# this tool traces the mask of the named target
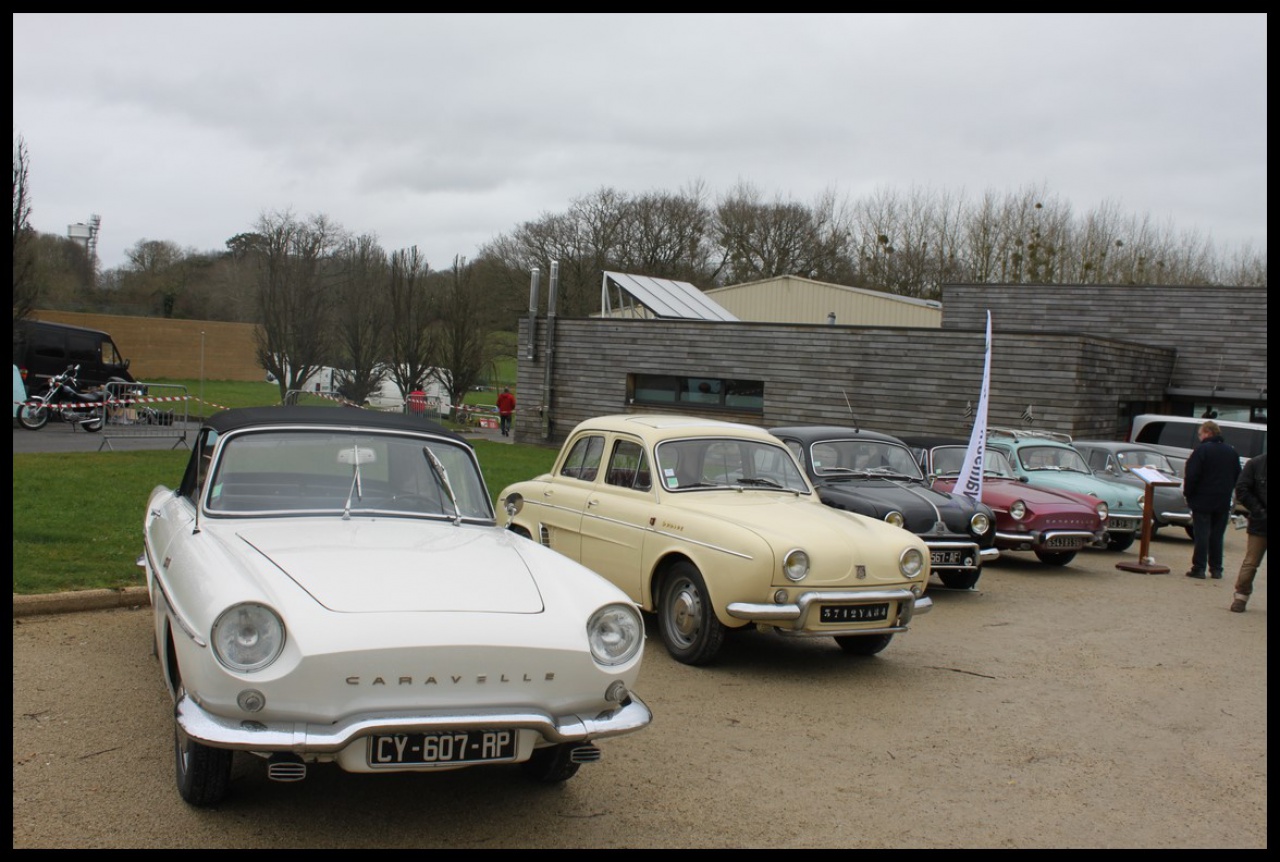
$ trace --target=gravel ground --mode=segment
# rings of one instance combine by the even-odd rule
[[[173,781],[171,706],[150,651],[150,613],[145,606],[14,618],[13,848],[593,848],[1263,848],[1267,847],[1267,580],[1265,565],[1247,614],[1229,613],[1232,579],[1243,552],[1243,534],[1229,530],[1226,581],[1194,581],[1183,576],[1192,546],[1182,535],[1157,538],[1151,551],[1172,573],[1151,576],[1116,569],[1138,553],[1087,552],[1065,569],[1048,568],[1019,553],[987,567],[976,592],[933,591],[936,607],[874,659],[847,657],[829,640],[789,641],[752,632],[731,638],[717,664],[703,669],[677,664],[652,637],[638,689],[656,717],[641,733],[600,743],[604,758],[558,789],[533,786],[512,766],[427,775],[357,776],[319,767],[301,784],[272,784],[257,759],[238,755],[231,797],[217,810],[194,810],[179,800]]]

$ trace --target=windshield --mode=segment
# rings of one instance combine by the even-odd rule
[[[670,491],[704,490],[717,488],[781,490],[808,494],[810,488],[790,452],[784,446],[755,440],[726,438],[699,438],[695,439],[667,441],[659,444],[656,451],[663,487]]]
[[[954,477],[959,475],[967,451],[966,447],[958,446],[937,447],[933,451],[933,471],[936,476]],[[998,450],[987,448],[984,453],[983,470],[984,477],[995,478],[1015,479],[1016,476],[1006,456]]]
[[[810,457],[814,474],[824,478],[838,478],[842,476],[867,476],[872,475],[923,480],[923,475],[909,449],[892,441],[864,440],[822,440],[810,446]]]
[[[1177,472],[1168,457],[1162,453],[1150,450],[1126,450],[1116,452],[1116,457],[1121,466],[1128,470],[1134,467],[1151,467],[1167,475],[1176,476]]]
[[[1090,472],[1082,456],[1072,448],[1060,446],[1024,446],[1018,450],[1017,455],[1024,469],[1031,471],[1081,472],[1086,473]]]
[[[207,512],[218,515],[249,516],[299,514],[332,514],[342,517],[375,514],[490,521],[494,518],[491,502],[470,451],[461,444],[423,436],[328,430],[270,429],[223,436],[206,500]]]

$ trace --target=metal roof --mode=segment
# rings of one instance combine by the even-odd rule
[[[630,312],[633,316],[736,322],[738,318],[709,298],[692,283],[605,271],[603,275],[602,290],[602,315],[608,317]],[[644,312],[634,308],[638,304]]]

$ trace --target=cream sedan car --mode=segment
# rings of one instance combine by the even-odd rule
[[[204,422],[179,485],[154,488],[143,515],[144,569],[154,615],[155,654],[174,703],[174,748],[178,793],[193,806],[216,805],[229,790],[234,752],[258,755],[273,781],[300,781],[316,763],[358,773],[423,772],[517,763],[535,782],[560,783],[602,756],[596,741],[646,727],[651,711],[632,691],[642,663],[644,629],[640,610],[620,590],[589,570],[499,527],[473,448],[457,435],[421,418],[349,408],[272,407],[222,411]]]
[[[825,506],[783,443],[760,427],[684,416],[631,414],[599,417],[579,424],[567,437],[551,473],[510,485],[498,495],[509,516],[509,528],[580,562],[613,582],[644,610],[655,613],[662,639],[673,658],[693,666],[710,663],[721,647],[727,631],[752,626],[790,637],[832,637],[847,653],[875,655],[933,603],[925,594],[930,573],[928,548],[918,536],[888,523]]]

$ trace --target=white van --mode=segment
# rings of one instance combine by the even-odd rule
[[[1194,417],[1156,414],[1142,414],[1134,417],[1128,438],[1130,442],[1142,443],[1184,462],[1199,443],[1198,430],[1205,420]],[[1240,455],[1242,465],[1252,457],[1267,451],[1267,424],[1227,420],[1214,420],[1221,428],[1224,440],[1235,448]]]

